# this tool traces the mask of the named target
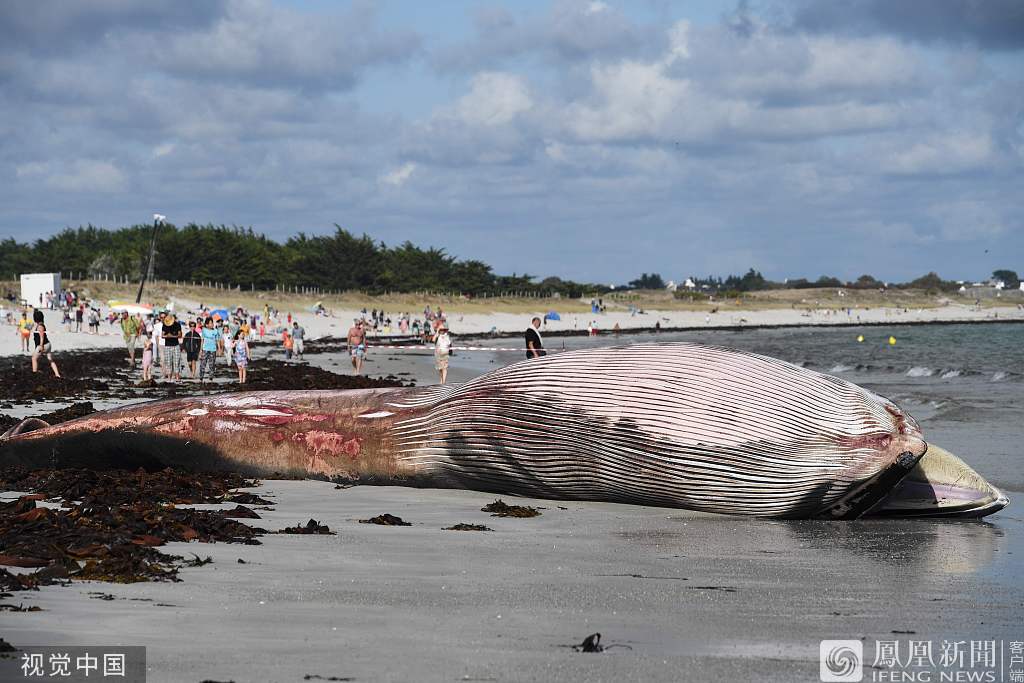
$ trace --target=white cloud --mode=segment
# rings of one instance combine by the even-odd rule
[[[176,146],[174,143],[169,142],[163,143],[153,148],[152,155],[154,158],[158,158],[166,156],[172,153]]]
[[[455,113],[463,121],[470,124],[490,126],[506,124],[517,115],[530,109],[534,105],[524,78],[512,74],[496,72],[484,72],[476,75],[472,80],[470,92],[460,98],[455,106]]]
[[[985,133],[974,131],[945,131],[926,139],[913,142],[889,153],[882,161],[881,166],[885,171],[896,174],[949,174],[981,169],[989,166],[993,163],[994,147],[991,137]]]
[[[58,190],[70,192],[83,192],[114,193],[123,191],[127,185],[126,175],[115,165],[109,161],[90,159],[78,159],[68,163],[30,162],[16,167],[16,174],[19,179],[38,181],[47,187]]]
[[[152,43],[151,57],[166,70],[178,74],[235,82],[241,81],[277,85],[301,84],[307,87],[350,88],[356,81],[361,69],[368,66],[401,62],[407,59],[419,49],[420,36],[408,31],[380,32],[375,25],[376,17],[372,5],[356,3],[346,14],[315,15],[280,6],[268,0],[227,0],[225,13],[209,27],[201,30],[175,33]]]
[[[405,184],[417,169],[417,164],[413,162],[407,162],[385,173],[380,176],[380,182],[383,184],[399,187]]]

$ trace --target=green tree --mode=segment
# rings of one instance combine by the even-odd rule
[[[648,274],[644,272],[639,278],[629,282],[629,286],[636,289],[644,289],[655,290],[664,289],[666,285],[659,273],[654,273]]]
[[[999,280],[1003,282],[1007,288],[1012,289],[1018,288],[1020,284],[1020,279],[1015,271],[1006,269],[994,270],[992,274],[993,279]]]

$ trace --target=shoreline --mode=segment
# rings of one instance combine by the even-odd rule
[[[620,334],[669,333],[709,330],[734,332],[748,330],[775,329],[788,329],[826,327],[846,328],[861,327],[880,327],[884,326],[905,327],[935,325],[953,325],[957,324],[970,325],[1003,324],[1024,324],[1024,317],[1014,318],[958,319],[954,320],[940,319],[892,322],[882,321],[798,323],[767,323],[763,324],[698,326],[694,325],[654,328],[656,327],[637,327],[621,328]],[[494,335],[483,333],[473,333],[456,335],[462,339],[516,339],[520,334],[513,332],[500,332]],[[560,338],[565,337],[588,336],[587,330],[563,330],[543,331],[544,338]],[[600,336],[616,335],[614,331],[602,329]]]
[[[708,330],[730,331],[814,327],[846,327],[910,326],[952,324],[1024,323],[1024,309],[1013,306],[978,309],[955,305],[941,307],[912,309],[896,308],[850,308],[850,313],[833,313],[831,309],[808,311],[804,309],[726,309],[715,312],[695,311],[649,310],[635,314],[623,311],[610,311],[600,314],[563,313],[560,320],[549,320],[541,329],[542,336],[551,338],[586,336],[589,322],[596,321],[600,337],[615,335],[614,326],[618,324],[620,333],[635,334]],[[544,316],[545,310],[517,313],[501,312],[449,314],[447,321],[454,338],[467,340],[510,339],[518,337],[534,315]],[[124,348],[119,328],[103,322],[100,333],[70,332],[58,324],[51,324],[49,332],[55,353],[101,348]],[[353,319],[362,315],[358,310],[337,309],[329,316],[315,315],[306,311],[293,312],[293,318],[306,328],[306,338],[311,341],[332,337],[343,340]],[[14,325],[0,325],[0,357],[30,355],[20,350],[20,342]],[[392,339],[409,337],[394,328],[393,333],[369,334],[368,339],[371,345],[387,343]],[[271,328],[262,343],[277,346],[279,327]],[[175,300],[176,308],[182,312],[194,307],[192,301]],[[56,312],[44,308],[46,316],[55,316]]]

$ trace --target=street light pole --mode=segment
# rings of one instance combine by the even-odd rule
[[[166,220],[165,216],[158,214],[153,214],[154,221],[149,252],[147,268],[142,274],[139,289],[137,294],[136,303],[140,305],[143,291],[147,276],[152,277],[153,264],[155,252],[156,239],[159,226]]]

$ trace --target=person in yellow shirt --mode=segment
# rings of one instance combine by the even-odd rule
[[[21,340],[22,352],[30,353],[30,345],[29,340],[31,335],[31,331],[33,323],[27,317],[27,312],[23,311],[21,318],[18,323],[17,333],[19,334]]]

